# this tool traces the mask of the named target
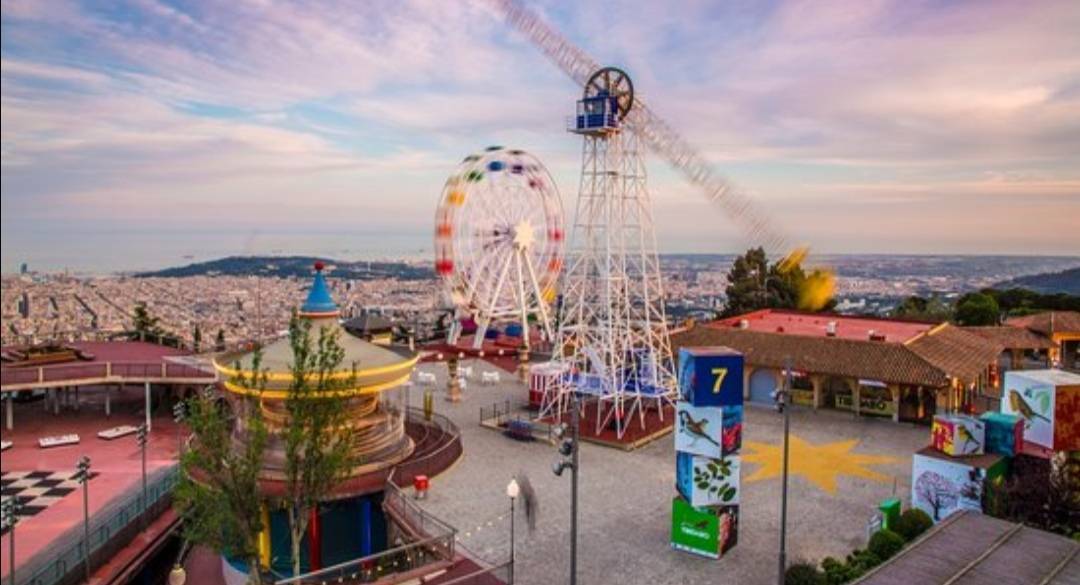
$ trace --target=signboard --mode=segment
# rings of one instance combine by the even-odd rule
[[[730,349],[721,347],[688,347],[679,350],[679,386],[682,399],[698,407],[742,404],[744,387],[744,359],[742,355]]]
[[[739,506],[735,505],[716,508],[702,509],[695,508],[679,496],[673,499],[671,545],[674,549],[715,559],[727,552],[737,543]]]
[[[678,401],[675,425],[675,451],[705,456],[718,459],[722,457],[722,438],[723,420],[722,409],[717,407],[696,407],[686,401]]]
[[[738,504],[740,492],[740,457],[730,457],[723,459],[716,459],[684,453],[677,453],[676,486],[680,494],[694,507],[700,507]]]

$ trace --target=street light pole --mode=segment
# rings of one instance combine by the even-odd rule
[[[18,518],[18,513],[21,506],[20,502],[15,497],[11,497],[3,502],[3,516],[5,524],[7,524],[9,532],[9,564],[10,570],[9,575],[10,581],[10,585],[16,585],[15,554],[15,529]]]
[[[510,500],[510,554],[509,577],[509,584],[512,585],[515,581],[515,567],[516,563],[515,548],[515,503],[520,491],[520,487],[515,478],[512,478],[506,489],[506,493]]]
[[[570,437],[562,441],[559,447],[559,452],[564,458],[553,465],[553,472],[560,477],[566,468],[571,469],[571,540],[570,563],[570,585],[576,585],[577,573],[578,488],[579,450],[579,432],[580,418],[578,398],[573,394],[570,429]],[[562,439],[567,430],[566,424],[555,427],[556,438]]]
[[[783,446],[783,463],[781,509],[780,514],[780,531],[778,585],[784,585],[786,566],[786,530],[788,487],[790,411],[789,404],[789,395],[791,390],[792,372],[791,357],[785,359],[785,380],[784,387],[780,394],[780,405],[784,416],[783,435],[784,439]]]
[[[79,460],[77,464],[77,475],[78,481],[83,485],[83,498],[84,520],[83,526],[84,537],[83,542],[84,564],[86,583],[90,582],[91,574],[90,557],[89,526],[88,489],[90,463],[90,457],[83,455]]]
[[[578,401],[575,394],[571,419],[572,446],[571,473],[572,490],[571,497],[571,573],[570,585],[576,585],[577,573],[578,522],[578,495],[579,445],[579,429],[580,423]]]
[[[142,523],[145,524],[146,520],[145,516],[147,508],[147,479],[146,460],[147,442],[148,438],[147,433],[147,427],[141,424],[137,431],[136,436],[137,442],[140,448],[141,454],[142,489],[141,510]]]
[[[177,448],[178,446],[177,457],[178,461],[180,460],[183,453],[183,440],[182,425],[186,418],[185,405],[185,401],[181,400],[174,404],[173,409],[173,415],[174,421],[177,426]]]

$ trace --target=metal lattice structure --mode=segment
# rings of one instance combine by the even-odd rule
[[[540,415],[559,414],[567,404],[565,393],[574,392],[595,397],[597,404],[596,433],[613,422],[620,439],[636,414],[644,428],[645,401],[653,400],[660,408],[674,400],[676,380],[663,299],[663,291],[643,149],[639,134],[624,130],[621,124],[634,105],[632,82],[622,70],[607,68],[595,72],[586,83],[576,116],[570,121],[569,130],[583,136],[581,183],[562,288],[563,301],[553,360],[564,365],[566,383],[546,394]]]
[[[490,325],[500,321],[520,324],[522,344],[528,347],[530,321],[534,321],[544,340],[551,341],[554,336],[550,306],[556,295],[555,288],[562,265],[564,233],[562,204],[553,180],[546,169],[534,156],[520,150],[491,147],[482,153],[468,156],[446,182],[436,214],[435,246],[436,250],[436,268],[455,307],[456,317],[448,335],[448,343],[457,344],[461,331],[460,319],[470,317],[478,324],[472,346],[480,348]]]

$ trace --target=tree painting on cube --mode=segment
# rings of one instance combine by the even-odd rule
[[[916,454],[913,459],[913,477],[911,501],[913,506],[923,510],[937,522],[962,509],[981,511],[981,499],[986,475],[985,470],[968,464],[961,460],[950,461],[934,456]]]

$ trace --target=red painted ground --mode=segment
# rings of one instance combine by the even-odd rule
[[[833,321],[837,323],[836,336],[840,338],[860,340],[868,340],[870,331],[886,337],[885,341],[898,343],[902,343],[933,328],[935,324],[893,320],[822,314],[806,314],[793,311],[771,310],[761,310],[741,315],[719,320],[706,324],[706,326],[720,328],[738,328],[742,319],[748,322],[748,330],[775,333],[780,332],[789,334],[820,337],[825,337],[828,323]]]
[[[626,430],[620,440],[617,436],[615,426],[612,421],[597,434],[596,430],[598,410],[594,402],[586,406],[584,413],[580,419],[580,432],[583,440],[616,446],[629,447],[635,443],[657,437],[673,427],[675,416],[674,409],[670,406],[665,406],[663,414],[663,420],[660,419],[659,412],[654,406],[646,407],[643,428],[641,419],[636,412],[633,417],[626,421]],[[543,422],[554,423],[554,417],[546,417]],[[562,422],[569,422],[569,414],[563,414]],[[610,406],[605,406],[605,411]]]
[[[7,471],[32,470],[55,471],[73,470],[80,456],[88,455],[92,462],[91,470],[100,474],[89,482],[89,501],[91,515],[124,492],[141,484],[140,452],[133,434],[110,442],[95,437],[98,431],[124,424],[137,426],[143,422],[142,412],[144,396],[141,386],[113,394],[111,418],[105,418],[103,396],[100,392],[82,392],[81,411],[62,410],[59,416],[45,413],[42,401],[15,404],[15,432],[0,431],[3,440],[14,440],[15,446],[0,457],[0,469]],[[27,559],[49,547],[55,538],[73,527],[81,525],[83,515],[81,491],[75,491],[34,516],[22,520],[16,527],[16,567],[20,567]],[[166,404],[153,419],[147,455],[148,473],[175,462],[177,446],[177,430]],[[37,444],[38,437],[75,433],[81,437],[81,444],[42,450]],[[10,570],[7,554],[8,538],[5,534],[0,544],[4,551],[1,575],[6,576]]]
[[[516,372],[519,366],[517,345],[498,342],[486,341],[479,350],[472,349],[472,336],[463,336],[457,345],[453,345],[443,342],[428,344],[420,348],[426,353],[421,361],[428,362],[444,361],[452,356],[462,354],[468,359],[481,359],[505,371],[512,373]],[[530,359],[535,356],[531,352]],[[441,353],[442,359],[438,359]]]

